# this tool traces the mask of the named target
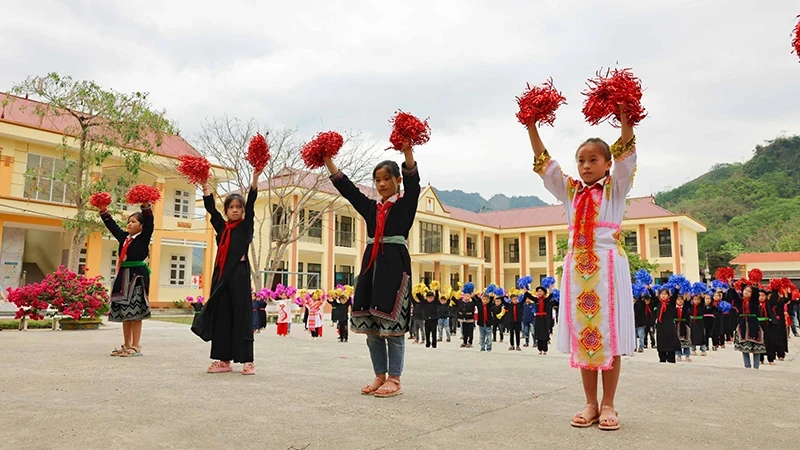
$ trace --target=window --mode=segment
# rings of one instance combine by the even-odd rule
[[[450,254],[458,255],[460,252],[459,243],[460,245],[459,239],[459,235],[457,234],[450,234]]]
[[[112,249],[111,254],[111,262],[109,278],[111,284],[113,284],[116,276],[118,260],[118,254],[116,249]]]
[[[288,239],[288,220],[290,215],[286,213],[281,206],[273,204],[272,207],[271,241],[275,242],[280,239]]]
[[[308,289],[320,289],[320,278],[322,269],[321,264],[308,263],[308,272],[311,273],[316,274],[316,276],[312,275],[308,275],[307,286]]]
[[[25,198],[55,202],[60,203],[71,203],[70,194],[64,182],[59,180],[60,175],[66,170],[66,161],[51,157],[28,153],[26,164],[26,172],[23,195]]]
[[[339,271],[335,273],[335,284],[348,285],[354,285],[353,266],[346,266],[342,265],[344,266],[339,266]]]
[[[427,198],[426,201],[426,211],[430,212],[434,212],[435,210],[434,200],[431,198]]]
[[[186,255],[170,255],[170,268],[169,285],[182,286],[186,284]]]
[[[460,280],[459,273],[451,273],[450,276],[450,285],[454,290],[458,290],[458,284]]]
[[[176,190],[174,191],[173,210],[173,217],[178,218],[183,218],[188,219],[189,217],[190,193],[188,191]]]
[[[491,262],[491,258],[492,252],[491,250],[492,246],[492,241],[491,237],[484,237],[484,245],[483,249],[484,257],[485,262]]]
[[[476,243],[474,238],[470,237],[467,237],[467,243],[466,241],[467,249],[467,256],[473,257],[477,257]]]
[[[348,216],[342,216],[336,215],[335,232],[335,245],[341,247],[345,247],[349,248],[353,247],[353,218]]]
[[[541,257],[547,256],[547,247],[546,238],[544,237],[539,237],[538,240],[538,255]]]
[[[424,222],[420,222],[420,249],[422,253],[442,253],[442,225],[435,224]]]
[[[322,243],[322,225],[321,212],[310,210],[306,211],[302,209],[299,214],[299,231],[301,235],[301,240],[305,242]]]
[[[305,288],[304,281],[303,269],[304,263],[300,262],[299,261],[297,271],[299,272],[297,276],[297,286],[300,290],[301,289]]]
[[[634,253],[638,253],[638,246],[637,231],[630,231],[625,234],[624,239],[624,245],[628,248],[630,252]]]
[[[673,274],[673,272],[671,271],[662,271],[660,275],[660,280],[654,280],[654,282],[659,282],[657,283],[663,284],[667,283],[669,279]]]
[[[422,282],[423,282],[427,285],[429,285],[433,278],[433,272],[424,272]]]
[[[669,229],[665,230],[658,230],[659,254],[660,257],[672,257],[672,248],[671,235]]]
[[[86,247],[84,246],[80,251],[79,261],[78,272],[80,274],[85,274],[86,265],[87,251]]]
[[[513,239],[513,243],[509,243],[507,247],[507,251],[505,257],[505,263],[519,263],[519,239]]]
[[[264,285],[270,289],[274,289],[279,283],[285,286],[289,285],[288,281],[289,281],[287,270],[288,265],[286,261],[281,261],[275,271],[271,272],[264,272]],[[270,261],[270,268],[272,265],[274,261]],[[302,286],[298,285],[297,287],[299,288]]]

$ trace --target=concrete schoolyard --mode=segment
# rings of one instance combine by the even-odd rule
[[[624,359],[617,401],[622,429],[616,432],[571,428],[568,420],[584,403],[579,372],[569,368],[568,356],[556,352],[540,357],[534,347],[512,352],[497,341],[491,353],[459,348],[456,338],[434,350],[408,342],[402,395],[388,400],[359,395],[359,389],[373,378],[364,336],[352,335],[349,343],[337,343],[335,330],[326,325],[324,338],[313,342],[298,323],[289,338],[276,337],[274,323],[255,339],[257,375],[245,378],[236,364],[233,374],[207,375],[209,345],[192,335],[187,325],[145,321],[142,357],[114,358],[107,353],[121,343],[120,326],[110,323],[98,331],[4,331],[0,333],[0,447],[10,449],[95,449],[226,448],[306,449],[633,448],[642,449],[677,448],[797,448],[800,441],[797,403],[800,397],[800,339],[791,339],[788,360],[756,370],[744,370],[741,355],[729,347],[687,363],[660,365],[654,349]]]

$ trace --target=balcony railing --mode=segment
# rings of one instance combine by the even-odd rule
[[[504,257],[505,263],[519,263],[520,256],[518,251],[507,251],[504,253]]]
[[[457,246],[450,246],[450,254],[455,255],[460,255],[461,253],[461,251],[459,247]]]
[[[475,248],[468,248],[466,252],[466,255],[470,257],[477,257],[477,249]]]
[[[654,257],[667,258],[671,258],[673,255],[673,246],[670,244],[661,244],[657,245],[653,244],[650,249]]]
[[[347,231],[335,231],[335,246],[341,247],[352,248],[354,239],[353,232]]]
[[[311,243],[316,244],[320,244],[322,243],[322,239],[321,235],[319,236],[315,236],[309,233],[305,233],[299,238],[300,242]],[[314,230],[309,230],[310,233]],[[318,233],[313,233],[316,234]]]
[[[487,249],[488,250],[484,250],[484,259],[487,263],[491,262],[491,251]]]

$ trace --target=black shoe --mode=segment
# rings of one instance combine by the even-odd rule
[[[430,344],[428,343],[426,343],[426,348],[430,348]]]
[[[521,349],[518,345],[516,348],[516,351],[521,351]]]

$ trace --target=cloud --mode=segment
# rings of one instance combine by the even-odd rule
[[[527,82],[539,83],[551,75],[570,103],[560,109],[554,128],[542,130],[546,145],[568,173],[575,173],[572,160],[576,146],[590,135],[613,141],[619,132],[609,126],[589,127],[580,114],[584,81],[602,67],[632,67],[646,87],[644,103],[651,115],[638,127],[639,167],[632,195],[647,195],[698,177],[716,163],[746,159],[757,145],[782,133],[800,133],[798,58],[790,54],[789,35],[797,13],[794,1],[740,1],[727,3],[686,1],[665,2],[617,1],[604,2],[424,1],[393,2],[311,1],[298,2],[132,2],[59,1],[42,5],[17,1],[3,6],[7,17],[0,40],[0,61],[8,61],[0,75],[0,89],[6,89],[30,75],[53,71],[89,79],[121,91],[148,91],[155,106],[166,109],[190,140],[205,117],[227,114],[295,128],[305,137],[323,129],[359,129],[383,146],[389,136],[388,117],[398,108],[432,119],[432,142],[418,150],[423,180],[445,189],[538,196],[553,201],[531,169],[532,157],[524,128],[515,122],[515,98]]]

